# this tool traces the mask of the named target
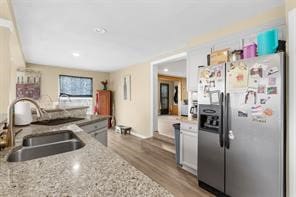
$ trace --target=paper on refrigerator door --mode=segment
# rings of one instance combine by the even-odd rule
[[[248,67],[242,62],[238,62],[240,63],[231,63],[230,68],[228,72],[228,76],[229,82],[228,80],[230,90],[237,89],[247,88],[248,86]]]

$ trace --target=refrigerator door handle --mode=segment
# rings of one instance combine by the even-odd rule
[[[232,130],[231,131],[230,129],[229,134],[228,136],[230,140],[234,140],[235,137]]]
[[[230,112],[229,108],[230,102],[230,95],[228,92],[226,95],[225,106],[226,104],[226,124],[225,139],[225,146],[228,150],[230,146],[229,137],[229,132],[231,128],[230,127],[229,116]]]
[[[220,147],[223,147],[224,146],[223,137],[223,118],[222,118],[220,127],[219,128],[219,139]],[[224,95],[223,91],[220,95],[220,99],[221,113],[221,117],[223,117],[223,105]]]

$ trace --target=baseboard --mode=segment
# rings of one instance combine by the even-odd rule
[[[146,139],[149,138],[145,136],[134,132],[131,132],[131,135],[133,135],[142,139]]]
[[[191,168],[186,166],[187,165],[182,165],[182,168],[187,171],[196,176],[197,176],[197,170]]]
[[[161,140],[168,143],[175,144],[175,139],[173,138],[171,138],[167,136],[161,134],[157,131],[154,131],[153,133],[153,137],[157,139]]]

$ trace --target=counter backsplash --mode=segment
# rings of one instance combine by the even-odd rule
[[[82,117],[86,116],[87,108],[68,108],[68,109],[50,110],[45,110],[46,112],[43,117],[39,118],[37,114],[38,113],[33,113],[33,122],[39,120],[55,119],[59,118],[74,117]]]

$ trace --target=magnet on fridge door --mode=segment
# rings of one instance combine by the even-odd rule
[[[255,78],[262,78],[263,76],[263,69],[261,65],[260,64],[256,64],[252,66],[250,70],[250,77]]]
[[[277,87],[268,87],[267,90],[267,94],[277,94]]]
[[[243,118],[248,117],[248,113],[244,111],[240,110],[238,112],[238,117],[245,117]]]
[[[215,80],[210,80],[209,85],[209,87],[214,88],[216,87],[216,83]]]
[[[217,80],[222,79],[222,74],[221,70],[217,70],[216,73],[216,78]]]
[[[253,117],[252,121],[254,122],[261,123],[266,123],[267,121],[264,117],[256,116],[258,117]]]
[[[267,100],[265,99],[260,99],[260,104],[266,104]]]
[[[200,72],[200,79],[208,79],[210,75],[210,73],[209,69],[202,69]]]
[[[252,90],[248,90],[246,93],[245,97],[245,101],[244,104],[247,104],[251,102],[251,104],[256,104],[257,102],[257,94],[256,92]],[[252,99],[253,97],[253,101],[252,103]]]
[[[256,105],[258,106],[253,106],[251,109],[252,116],[262,116],[263,114],[263,110],[264,110],[262,106],[260,105]]]
[[[266,108],[263,113],[267,116],[269,116],[269,117],[273,115],[273,110],[270,108]]]
[[[276,85],[276,81],[277,79],[273,77],[272,77],[268,79],[268,85],[272,86]]]
[[[266,86],[264,85],[260,85],[262,84],[258,85],[257,93],[264,94],[265,94],[266,88]]]
[[[214,78],[215,76],[215,71],[210,71],[209,79],[210,78]]]
[[[271,97],[270,96],[266,98],[261,98],[260,100],[260,104],[266,104],[267,102]]]
[[[251,68],[250,71],[250,77],[255,78],[262,78],[263,74],[263,69],[261,68]]]
[[[278,69],[277,67],[273,67],[269,69],[268,70],[268,76],[272,75],[280,71]]]
[[[208,97],[209,95],[210,87],[207,85],[205,85],[204,88],[203,92],[204,90],[204,97]]]

